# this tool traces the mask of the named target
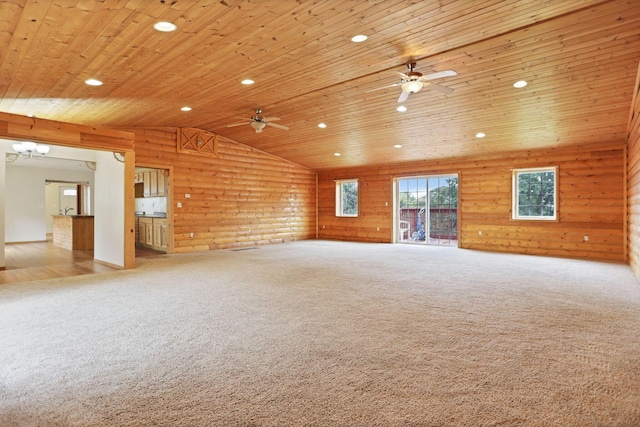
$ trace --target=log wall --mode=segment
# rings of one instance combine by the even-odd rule
[[[177,129],[173,128],[155,129],[130,129],[135,135],[136,164],[172,169],[171,181],[173,221],[173,252],[190,252],[315,238],[316,180],[315,172],[298,165],[222,137],[217,137],[216,155],[201,155],[197,153],[177,152]]]
[[[629,263],[638,278],[640,279],[640,73],[639,71],[635,89],[635,94],[629,119],[627,153],[627,187],[628,209],[627,213],[629,226],[628,227],[628,253]]]
[[[459,246],[463,248],[529,254],[605,260],[625,260],[625,144],[603,144],[520,152],[499,156],[488,156],[440,161],[424,161],[375,167],[327,170],[318,172],[319,238],[369,242],[391,242],[393,238],[393,178],[405,176],[448,174],[457,173],[459,178]],[[513,168],[558,166],[558,221],[517,221],[511,219],[511,172]],[[355,218],[335,217],[335,180],[359,178],[359,216]],[[588,241],[584,241],[585,234],[589,236]]]

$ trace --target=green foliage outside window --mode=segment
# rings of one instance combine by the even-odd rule
[[[555,170],[541,170],[537,171],[520,171],[516,172],[517,186],[515,190],[517,194],[517,200],[515,208],[517,213],[516,218],[533,218],[550,219],[555,218],[556,212],[556,189]]]
[[[342,180],[336,181],[336,216],[352,216],[350,217],[358,216],[358,179],[350,179],[348,180]]]
[[[342,190],[342,215],[358,215],[358,181],[351,181],[349,182],[344,182],[341,184]]]

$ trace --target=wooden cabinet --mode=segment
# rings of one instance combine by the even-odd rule
[[[150,185],[149,183],[150,193],[150,197],[156,197],[158,194],[158,183],[157,178],[158,174],[155,170],[149,172],[149,177]]]
[[[137,220],[137,238],[136,242],[145,246],[157,249],[168,249],[169,233],[169,226],[167,218],[159,218],[139,217]]]
[[[162,197],[166,195],[166,180],[165,171],[163,170],[157,170],[157,179],[156,194],[158,197]]]
[[[138,242],[148,246],[153,246],[153,218],[140,217],[138,223]]]
[[[151,173],[152,172],[148,171],[143,173],[143,193],[144,197],[151,197],[151,177],[150,179]]]
[[[166,219],[153,218],[153,246],[159,248],[166,249],[168,246],[168,223]]]
[[[169,227],[168,223],[165,223],[162,227],[162,229],[161,248],[166,249],[168,249],[169,237]]]
[[[139,174],[142,175],[143,189],[143,197],[161,197],[166,195],[166,177],[163,170],[150,170]]]

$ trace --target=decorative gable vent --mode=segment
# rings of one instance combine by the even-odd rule
[[[178,128],[177,133],[177,151],[181,153],[215,156],[217,147],[217,141],[218,135],[204,131],[200,129],[192,128]]]

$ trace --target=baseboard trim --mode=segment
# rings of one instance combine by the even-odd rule
[[[108,267],[120,270],[124,270],[126,268],[122,267],[124,266],[118,265],[94,258],[94,260],[93,261],[99,264],[104,265]]]

